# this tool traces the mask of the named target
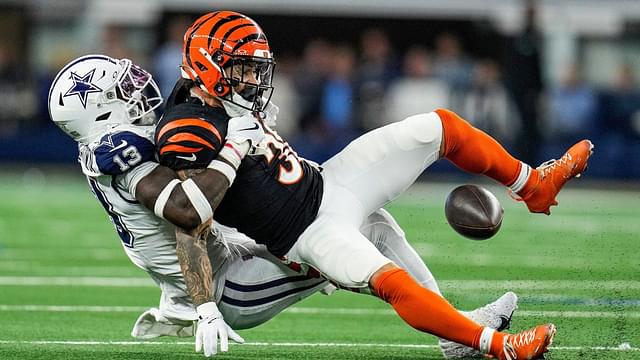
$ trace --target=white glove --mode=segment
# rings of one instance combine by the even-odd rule
[[[196,352],[200,352],[204,348],[204,355],[209,358],[217,353],[218,336],[220,339],[220,348],[221,352],[228,352],[228,340],[229,338],[237,343],[244,343],[244,339],[237,334],[233,329],[224,322],[222,315],[214,302],[208,302],[197,307],[196,310],[199,316],[198,324],[196,332],[195,348]]]
[[[229,119],[226,140],[231,141],[237,144],[241,144],[249,140],[250,146],[256,146],[264,139],[265,135],[264,131],[260,122],[253,114],[248,114],[241,116]]]
[[[260,113],[261,118],[267,126],[271,127],[275,127],[276,126],[276,122],[277,116],[279,112],[279,107],[276,105],[271,101],[269,101],[266,106],[264,110]]]

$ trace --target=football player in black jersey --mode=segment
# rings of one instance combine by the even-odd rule
[[[587,139],[577,143],[560,159],[534,169],[514,158],[492,138],[450,111],[442,109],[409,117],[396,123],[375,130],[357,139],[320,167],[303,159],[267,124],[272,86],[271,81],[275,63],[266,37],[256,22],[241,14],[229,11],[208,13],[195,21],[185,34],[182,69],[183,77],[175,87],[164,116],[157,128],[156,140],[161,162],[175,168],[198,168],[215,166],[225,173],[231,186],[214,212],[214,219],[248,235],[284,261],[311,265],[340,286],[372,293],[391,304],[400,316],[414,328],[469,346],[500,359],[538,358],[546,351],[556,331],[553,324],[542,325],[516,335],[505,334],[477,324],[461,315],[441,296],[420,286],[406,272],[380,253],[357,229],[367,216],[405,191],[427,167],[439,158],[446,158],[467,172],[484,174],[507,186],[523,200],[531,212],[549,213],[550,206],[557,204],[554,198],[567,181],[584,171],[593,146]],[[225,132],[224,123],[230,119],[251,117],[255,122],[238,132],[265,132],[263,142],[240,146],[229,140],[221,147]],[[222,163],[211,162],[216,154],[226,160]],[[206,133],[200,129],[214,127]]]

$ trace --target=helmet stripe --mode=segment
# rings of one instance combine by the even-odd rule
[[[204,24],[209,20],[217,15],[220,12],[215,12],[205,19],[196,25],[195,23],[192,27],[194,29],[187,34],[184,35],[189,37],[186,43],[184,51],[187,62],[189,66],[193,68],[193,64],[191,60],[189,49],[190,48],[193,37],[192,35]]]
[[[209,142],[202,138],[194,134],[184,132],[173,135],[166,141],[169,143],[175,143],[185,141],[193,142],[201,144],[209,148],[213,149],[213,147]]]
[[[181,145],[171,144],[165,146],[160,149],[160,155],[162,155],[167,152],[174,152],[189,153],[193,153],[201,151],[204,148],[198,148],[183,146]]]
[[[241,19],[245,19],[245,17],[241,15],[232,15],[228,17],[223,19],[222,19],[215,24],[210,31],[208,40],[207,44],[207,48],[209,48],[213,39],[214,38],[216,33],[220,28],[222,26],[225,24],[234,20]]]
[[[254,26],[253,24],[249,23],[245,23],[236,26],[228,30],[223,37],[221,42],[220,49],[221,50],[223,50],[225,44],[229,37],[237,30],[241,28]],[[236,49],[236,47],[234,47],[234,52]]]
[[[218,141],[222,142],[222,138],[215,126],[204,120],[198,119],[189,118],[185,119],[174,120],[168,123],[160,129],[160,132],[156,135],[156,139],[160,139],[165,133],[173,129],[184,126],[193,126],[205,129],[214,134],[218,140]]]
[[[200,26],[213,17],[214,17],[220,13],[220,11],[218,11],[211,13],[210,16],[206,17],[207,18],[202,17],[202,20],[198,21],[197,21],[192,25],[195,26]]]
[[[256,33],[247,36],[238,41],[231,52],[233,53],[242,46],[249,42],[254,40],[258,40],[262,39],[266,41],[267,40],[263,33]]]

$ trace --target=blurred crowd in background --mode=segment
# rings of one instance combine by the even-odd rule
[[[614,75],[603,84],[595,84],[585,80],[583,65],[579,60],[559,69],[559,80],[550,85],[543,77],[542,39],[534,24],[535,8],[528,8],[522,31],[500,41],[500,52],[493,54],[477,54],[467,49],[474,36],[461,37],[454,28],[443,28],[423,42],[414,40],[398,49],[396,35],[382,22],[349,35],[353,41],[341,41],[335,37],[312,36],[307,38],[297,51],[287,51],[272,43],[276,61],[275,91],[272,99],[280,108],[277,129],[302,156],[321,163],[362,133],[413,114],[430,111],[437,108],[449,108],[492,135],[517,156],[535,165],[547,159],[561,156],[565,149],[582,138],[590,138],[596,145],[596,153],[589,169],[589,176],[608,178],[640,178],[640,85],[631,62],[621,61],[615,64]],[[5,42],[0,45],[0,159],[9,162],[73,162],[75,147],[48,119],[47,92],[53,77],[66,62],[83,53],[63,48],[49,59],[48,66],[34,71]],[[93,49],[116,58],[130,58],[151,71],[166,98],[178,77],[184,31],[197,15],[176,14],[163,17],[163,33],[149,49],[134,46],[125,29],[117,26],[107,27],[100,47]],[[420,34],[413,34],[412,39],[420,39]],[[269,29],[263,26],[269,38]],[[440,171],[451,170],[443,166]]]

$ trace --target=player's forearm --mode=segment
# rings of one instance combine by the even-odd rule
[[[210,218],[209,213],[203,214],[202,205],[199,211],[193,200],[193,196],[189,197],[183,184],[180,189],[173,191],[164,208],[163,217],[174,224],[186,230],[193,230]],[[210,207],[205,212],[210,211],[211,215],[218,206],[224,197],[229,186],[229,182],[227,178],[218,171],[210,169],[206,169],[190,177],[197,188],[195,191],[200,191],[208,203],[203,205]]]
[[[196,231],[187,231],[180,229],[176,229],[176,251],[184,278],[186,283],[187,291],[196,307],[207,302],[212,301],[212,275],[212,267],[208,255],[206,245],[206,238],[209,232],[209,224],[203,224]]]

